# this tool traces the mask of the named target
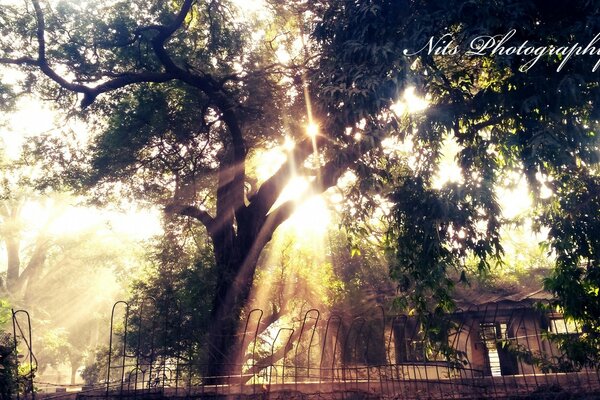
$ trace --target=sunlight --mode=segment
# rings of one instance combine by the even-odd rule
[[[301,196],[305,193],[309,186],[309,181],[304,177],[297,176],[291,179],[290,181],[282,191],[277,201],[273,206],[273,208],[277,208],[277,207],[285,202],[290,200],[294,200]]]
[[[20,157],[22,148],[28,138],[41,135],[55,129],[55,122],[54,124],[55,113],[42,103],[33,99],[25,97],[18,101],[15,112],[13,112],[8,116],[6,125],[10,129],[4,129],[0,131],[0,143],[7,158],[14,160]]]
[[[464,178],[461,169],[456,160],[456,158],[461,148],[457,141],[453,137],[447,136],[444,140],[441,147],[441,155],[437,171],[433,181],[433,187],[439,189],[448,183],[464,183]]]
[[[398,117],[400,117],[406,114],[410,114],[417,113],[423,111],[427,108],[429,104],[429,100],[427,95],[424,99],[419,97],[415,94],[415,87],[409,86],[404,92],[400,100],[393,104],[390,108]]]
[[[239,23],[247,23],[252,20],[257,21],[268,21],[272,20],[274,14],[272,9],[269,7],[269,3],[265,0],[232,0],[233,4],[237,9],[234,20]],[[262,42],[265,38],[265,31],[261,29],[259,32],[253,32],[252,37],[252,43]]]
[[[294,231],[299,235],[305,236],[320,237],[324,234],[330,221],[330,212],[327,206],[326,200],[321,196],[317,196],[307,193],[311,182],[315,177],[293,176],[280,194],[278,198],[271,208],[271,212],[287,201],[296,201],[303,197],[305,199],[297,204],[296,209],[293,214],[283,225],[281,229],[285,230],[293,226]],[[289,152],[296,145],[290,137],[286,137],[282,145],[258,154],[256,157],[256,165],[255,169],[256,177],[259,182],[264,182],[276,172],[287,159],[286,152]]]
[[[319,133],[319,128],[318,124],[312,122],[308,124],[306,130],[308,136],[314,139]]]
[[[533,206],[532,201],[527,184],[525,179],[514,172],[510,178],[511,179],[518,183],[513,187],[507,187],[507,185],[502,185],[504,186],[497,189],[499,201],[502,209],[502,216],[508,219],[513,219],[527,212]]]
[[[22,213],[25,226],[34,227],[28,234],[32,236],[44,231],[49,235],[57,236],[66,235],[75,235],[93,229],[125,234],[136,240],[147,239],[162,232],[161,215],[157,209],[143,210],[137,210],[132,207],[125,211],[103,210],[94,207],[78,206],[60,203],[52,198],[44,202],[29,201],[24,204]]]
[[[255,158],[255,172],[257,180],[262,183],[272,176],[283,164],[287,159],[287,157],[280,147],[277,147],[272,149],[260,152],[259,151]]]
[[[322,239],[328,228],[331,219],[330,212],[325,201],[322,196],[313,196],[300,204],[296,209],[294,213],[282,226],[284,230],[286,226],[290,226],[299,235],[299,239]]]
[[[265,13],[267,9],[268,3],[264,0],[233,0],[233,2],[239,9],[245,13]]]
[[[288,152],[293,150],[295,147],[295,143],[291,137],[287,136],[286,135],[285,140],[283,146],[282,146],[284,150],[288,151]]]
[[[326,231],[331,220],[330,211],[327,206],[327,202],[322,196],[306,193],[310,185],[310,181],[307,177],[296,176],[287,184],[274,204],[271,210],[275,210],[281,205],[288,201],[296,201],[302,197],[309,197],[298,203],[294,212],[281,226],[281,230],[286,230],[290,228],[298,235],[298,239],[305,238],[315,239],[322,238]]]

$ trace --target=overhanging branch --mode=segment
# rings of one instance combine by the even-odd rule
[[[35,11],[37,25],[36,32],[36,39],[38,44],[37,59],[31,57],[7,58],[0,58],[0,64],[25,65],[38,67],[46,76],[63,88],[76,93],[82,93],[84,97],[81,103],[82,108],[85,108],[93,103],[97,96],[105,92],[124,87],[134,83],[151,82],[160,83],[175,79],[170,73],[153,72],[133,73],[121,74],[117,77],[101,83],[95,86],[89,86],[78,83],[68,81],[57,73],[50,65],[46,57],[45,24],[44,14],[39,2],[39,0],[31,0]]]
[[[164,210],[167,213],[178,214],[178,215],[191,217],[197,220],[203,224],[206,228],[208,232],[211,237],[214,232],[215,227],[215,223],[214,219],[208,212],[193,206],[185,205],[169,204],[171,205],[166,206]]]

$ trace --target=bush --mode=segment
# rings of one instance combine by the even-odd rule
[[[8,334],[4,333],[0,333],[0,400],[9,400],[17,391],[18,384],[17,373],[17,360],[12,341],[12,337]]]

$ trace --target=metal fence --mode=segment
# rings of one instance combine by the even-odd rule
[[[104,396],[159,393],[172,397],[207,395],[268,396],[333,397],[343,393],[380,398],[406,399],[425,398],[490,398],[529,394],[537,391],[563,389],[588,392],[600,389],[600,375],[597,369],[578,369],[565,362],[564,355],[549,338],[547,334],[580,335],[578,327],[557,315],[540,311],[533,306],[503,302],[462,310],[430,323],[404,315],[387,316],[380,307],[365,315],[350,317],[333,314],[325,316],[316,308],[303,312],[296,318],[272,321],[260,308],[249,311],[238,336],[235,361],[227,369],[230,373],[215,380],[203,375],[204,367],[201,355],[207,351],[194,342],[185,343],[186,333],[180,330],[188,316],[173,304],[173,312],[165,312],[164,320],[143,318],[149,305],[118,302],[113,308],[109,354]],[[114,317],[120,307],[123,319]]]
[[[18,400],[21,398],[30,398],[35,399],[34,378],[38,363],[32,349],[32,329],[30,315],[26,310],[11,310],[12,316],[12,341],[13,351],[5,356],[8,357],[15,357],[14,365],[15,371],[10,373],[12,382],[6,381],[4,384],[14,386],[11,388],[7,388],[6,393],[10,393]],[[4,341],[8,344],[11,339]]]
[[[117,302],[112,309],[109,344],[104,361],[106,378],[96,387],[85,388],[75,396],[81,398],[138,397],[142,398],[161,397],[305,398],[384,399],[501,398],[559,389],[587,393],[600,390],[600,372],[596,369],[578,369],[566,362],[564,355],[549,338],[549,334],[580,335],[578,327],[556,314],[542,312],[531,305],[503,302],[462,310],[434,321],[424,322],[405,315],[387,315],[381,307],[356,317],[322,313],[315,309],[304,311],[296,318],[286,317],[275,319],[259,309],[249,310],[239,332],[234,360],[228,367],[230,373],[216,380],[204,375],[206,365],[203,359],[207,352],[192,332],[184,331],[191,316],[176,305],[157,304],[150,299],[137,303]],[[16,396],[35,397],[33,377],[36,363],[31,344],[31,327],[27,313],[21,310],[13,313],[14,346],[21,354],[21,369],[28,368],[25,390]],[[65,393],[44,396],[55,398],[76,395]],[[156,307],[161,307],[162,313],[156,313]]]

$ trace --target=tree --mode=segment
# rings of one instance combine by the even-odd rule
[[[476,256],[481,270],[488,268],[490,262],[501,257],[500,228],[503,223],[494,189],[513,174],[525,176],[536,205],[537,228],[549,228],[547,247],[556,257],[556,269],[546,286],[557,296],[555,305],[566,314],[584,323],[586,348],[587,365],[597,363],[598,345],[598,293],[597,210],[599,89],[595,73],[597,65],[585,55],[597,44],[598,5],[581,1],[565,5],[558,2],[518,1],[495,3],[472,1],[442,3],[430,1],[357,3],[335,2],[326,15],[319,34],[337,47],[330,57],[337,57],[349,69],[325,70],[323,75],[328,79],[337,72],[358,96],[358,100],[348,103],[339,89],[329,91],[339,96],[339,104],[353,110],[377,106],[372,71],[381,71],[379,83],[390,77],[405,78],[432,100],[429,109],[420,116],[405,119],[404,137],[410,136],[414,149],[413,166],[395,173],[385,158],[379,160],[379,169],[362,176],[363,181],[390,194],[393,205],[391,235],[395,262],[391,271],[418,312],[445,312],[453,305],[447,291],[455,284],[448,269],[462,270],[467,255]],[[460,145],[457,160],[464,181],[435,188],[443,140],[449,137]],[[518,52],[519,48],[530,46],[529,54]],[[552,195],[544,195],[544,188],[551,189]]]
[[[26,297],[30,287],[42,276],[42,270],[49,251],[55,243],[48,231],[49,226],[63,211],[66,205],[64,195],[56,193],[46,196],[40,195],[33,186],[32,167],[22,160],[5,160],[0,167],[1,184],[0,219],[0,233],[6,249],[6,262],[7,268],[5,281],[2,285],[4,290],[15,298],[20,297]],[[23,216],[25,207],[36,201],[42,203],[53,203],[43,221],[39,221],[40,225],[36,231],[33,243],[27,243],[29,248],[23,248],[26,241],[24,237],[32,229],[27,229]]]
[[[304,99],[284,97],[285,92],[292,89],[302,94],[301,66],[282,68],[273,62],[273,54],[265,54],[249,41],[249,31],[241,24],[233,23],[234,12],[227,3],[185,1],[176,5],[159,2],[148,7],[143,3],[120,3],[113,7],[89,4],[82,10],[65,2],[54,10],[35,0],[29,12],[19,13],[17,9],[9,9],[2,15],[8,23],[34,33],[37,39],[18,50],[5,41],[3,63],[17,65],[28,71],[39,70],[57,86],[50,88],[65,103],[65,91],[80,93],[82,106],[91,113],[108,115],[106,134],[97,139],[93,148],[93,171],[85,179],[95,182],[134,177],[132,193],[143,192],[166,205],[165,210],[194,218],[205,226],[212,241],[218,271],[215,300],[212,309],[214,323],[210,343],[216,358],[209,373],[218,375],[226,360],[219,359],[231,344],[239,313],[248,296],[258,256],[276,228],[294,209],[294,201],[269,212],[292,173],[287,164],[257,189],[247,178],[246,161],[259,144],[283,137],[281,106],[288,105],[288,112],[293,111]],[[300,141],[290,157],[299,165],[312,154],[312,141],[304,138],[303,119],[296,123],[288,122],[289,133]],[[334,183],[342,170],[336,160],[323,168],[319,182],[314,184],[319,192]],[[73,81],[65,79],[55,71],[59,63],[77,76]],[[213,216],[206,208],[214,198]],[[46,81],[40,81],[40,90],[48,89]],[[85,18],[76,18],[77,11],[87,14]],[[51,36],[55,33],[63,37],[55,41]],[[113,96],[98,97],[109,91]],[[319,144],[326,143],[322,138],[316,138]],[[137,14],[136,8],[146,10]]]
[[[71,369],[71,384],[75,383],[77,369],[83,364],[85,353],[97,346],[100,320],[107,320],[106,314],[96,310],[108,310],[114,298],[119,274],[135,272],[131,265],[142,260],[136,241],[106,227],[106,221],[78,221],[66,218],[78,209],[73,205],[82,201],[66,191],[40,189],[40,161],[24,146],[16,159],[3,152],[0,167],[0,237],[4,245],[3,254],[6,271],[1,274],[0,299],[7,299],[13,307],[27,309],[32,318],[32,331],[39,375],[43,375],[48,366],[60,366],[66,363]],[[100,212],[101,210],[89,208],[87,212]]]
[[[55,7],[33,0],[22,9],[8,7],[1,12],[2,25],[13,28],[2,38],[0,62],[31,72],[30,85],[68,108],[76,95],[90,122],[99,132],[86,159],[69,159],[70,166],[84,160],[85,168],[71,169],[67,178],[84,187],[124,181],[130,193],[164,205],[165,211],[194,219],[207,229],[216,260],[216,284],[208,343],[213,357],[208,375],[221,375],[224,371],[239,315],[247,300],[260,253],[277,228],[294,210],[294,200],[271,209],[295,170],[312,178],[309,193],[318,194],[330,187],[349,169],[356,175],[354,194],[376,193],[392,202],[388,240],[394,262],[392,273],[418,310],[441,312],[450,308],[448,269],[461,269],[464,258],[474,255],[483,270],[502,255],[500,239],[501,213],[494,190],[510,172],[525,175],[541,210],[540,225],[567,223],[586,197],[569,195],[579,186],[582,194],[597,177],[597,121],[600,97],[593,64],[587,56],[567,56],[568,48],[557,49],[567,43],[592,41],[599,24],[597,4],[581,0],[568,5],[555,1],[513,0],[509,2],[405,0],[326,1],[307,4],[292,2],[270,4],[276,15],[269,31],[253,21],[242,23],[234,6],[225,1],[119,2],[110,5],[61,3]],[[282,142],[286,134],[296,142],[285,163],[265,182],[257,182],[247,165],[257,150]],[[579,237],[587,246],[573,248],[574,236],[558,229],[550,232],[550,243],[556,252],[564,252],[561,242],[569,247],[564,263],[572,270],[584,258],[594,271],[598,270],[593,236]],[[444,139],[450,137],[461,146],[457,159],[464,181],[437,189],[434,184]],[[429,100],[429,109],[415,116],[400,111],[397,101],[408,87]],[[520,54],[518,49],[498,51],[481,47],[493,38],[507,37],[505,47],[526,42],[533,48],[554,45],[554,52]],[[300,36],[305,46],[285,65],[276,61],[276,50],[294,42],[276,28],[282,26]],[[393,144],[411,140],[413,157],[398,159]],[[355,203],[360,216],[367,216],[376,204],[368,201]],[[578,216],[588,227],[598,222],[586,212]],[[543,185],[553,188],[550,200],[540,196]],[[595,274],[588,274],[586,279],[597,289]],[[466,56],[472,41],[478,54]],[[264,40],[253,41],[258,35],[262,28]]]
[[[299,367],[304,362],[311,329],[324,329],[328,319],[327,311],[343,320],[341,329],[347,331],[356,315],[371,315],[378,305],[387,308],[386,294],[393,293],[393,286],[384,264],[377,259],[375,246],[361,246],[361,255],[350,256],[348,239],[343,231],[328,229],[321,251],[313,252],[315,237],[297,238],[295,226],[289,224],[277,231],[258,262],[253,291],[241,315],[249,323],[238,327],[238,337],[244,337],[242,333],[246,328],[245,339],[235,344],[236,365],[244,365],[244,380],[250,379],[272,364],[276,364],[285,358]],[[141,370],[149,380],[149,370],[162,372],[162,367],[169,371],[172,377],[194,382],[204,372],[198,367],[206,364],[208,356],[202,344],[210,322],[210,309],[214,280],[214,263],[205,233],[195,229],[182,231],[179,224],[170,224],[165,234],[156,244],[151,257],[151,265],[131,287],[126,340],[127,354],[136,355],[136,363],[129,363],[128,375]],[[282,342],[274,344],[272,334],[282,327],[295,329],[289,341],[295,346],[284,346]],[[312,342],[312,361],[319,359],[322,346]],[[91,372],[103,369],[107,360],[99,358]],[[113,351],[113,357],[120,355],[123,345],[122,341]],[[384,348],[371,343],[371,351],[378,349],[381,355]],[[376,313],[377,322],[381,322],[381,313]],[[137,382],[140,386],[142,378],[138,376]]]

